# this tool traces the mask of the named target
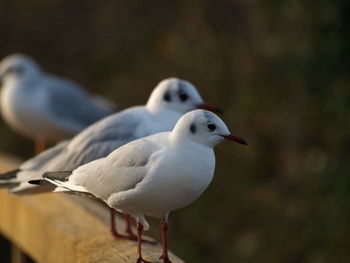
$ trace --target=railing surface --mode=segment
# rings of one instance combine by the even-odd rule
[[[37,262],[45,263],[94,262],[105,263],[130,262],[134,263],[136,259],[136,242],[127,240],[116,240],[110,234],[108,224],[108,209],[95,201],[80,197],[53,193],[25,196],[17,196],[7,193],[7,189],[0,189],[0,233]],[[161,253],[161,248],[160,244],[155,245],[143,243],[142,248],[144,259],[154,262],[159,262],[159,257]],[[21,163],[16,158],[0,154],[0,173],[15,168]],[[175,263],[184,262],[170,252],[170,259]],[[123,229],[122,220],[118,220],[118,228]]]

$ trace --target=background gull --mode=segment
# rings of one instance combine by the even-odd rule
[[[114,150],[124,144],[133,140],[155,133],[172,130],[178,119],[185,113],[197,108],[205,108],[213,110],[218,110],[218,109],[205,103],[194,86],[187,81],[176,78],[169,78],[160,82],[151,94],[145,106],[135,106],[107,117],[97,122],[84,130],[69,141],[62,142],[21,165],[19,169],[2,175],[0,175],[0,185],[11,187],[11,192],[21,194],[38,193],[52,190],[51,186],[41,187],[27,183],[30,180],[41,179],[43,173],[47,171],[66,170],[72,170],[84,164],[99,158],[106,156]],[[113,223],[112,226],[112,234],[118,236]],[[130,227],[126,230],[131,234]],[[112,223],[114,214],[112,212]]]
[[[195,110],[184,115],[178,122],[172,132],[166,132],[153,135],[134,141],[123,146],[113,152],[105,158],[99,159],[82,166],[71,172],[48,172],[43,176],[49,182],[59,187],[54,192],[76,192],[86,194],[91,194],[102,200],[111,207],[121,212],[133,215],[137,219],[138,227],[138,256],[137,263],[146,262],[141,256],[141,234],[144,227],[147,231],[149,226],[144,216],[150,216],[162,219],[163,252],[161,258],[164,263],[170,262],[167,251],[166,233],[168,225],[168,216],[171,211],[185,206],[196,200],[208,186],[213,177],[215,168],[215,158],[213,147],[226,139],[235,141],[242,144],[247,144],[243,139],[230,133],[224,122],[213,113],[202,110]]]
[[[88,94],[76,84],[68,80],[48,74],[42,71],[38,64],[28,56],[20,54],[14,54],[3,59],[0,65],[0,78],[2,82],[1,93],[1,112],[4,119],[10,127],[26,137],[33,138],[36,142],[36,147],[37,151],[43,150],[46,140],[53,141],[57,141],[72,137],[86,127],[100,119],[115,112],[114,105],[100,97],[95,97]]]

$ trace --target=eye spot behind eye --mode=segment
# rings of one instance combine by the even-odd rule
[[[214,131],[216,129],[216,125],[214,124],[208,124],[207,126],[210,131]]]
[[[191,124],[190,129],[191,133],[194,134],[196,133],[196,129],[197,129],[195,125],[193,124]]]
[[[24,69],[20,66],[11,66],[13,67],[9,67],[4,73],[4,75],[9,74],[18,74],[18,75],[23,73]]]
[[[168,102],[172,101],[171,100],[171,96],[169,92],[166,92],[163,97],[164,100]]]

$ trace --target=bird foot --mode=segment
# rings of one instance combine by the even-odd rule
[[[162,255],[159,259],[163,260],[160,262],[165,263],[172,263],[172,260],[171,262],[168,256],[164,256]]]
[[[118,240],[119,239],[125,239],[133,241],[137,241],[137,236],[132,233],[127,233],[126,235],[120,234],[117,232],[113,230],[111,230],[111,233],[114,238]],[[141,239],[142,242],[145,243],[154,245],[158,243],[156,241]]]
[[[115,239],[118,239],[127,238],[127,236],[124,236],[120,234],[115,230],[114,229],[110,229],[110,231],[112,235]]]

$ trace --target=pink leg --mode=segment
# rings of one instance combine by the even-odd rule
[[[169,258],[168,255],[167,241],[167,237],[168,223],[166,219],[164,219],[161,221],[162,239],[163,247],[163,251],[161,257],[158,259],[162,259],[162,262],[165,263],[172,263]]]
[[[143,225],[139,223],[137,223],[137,237],[138,247],[137,254],[138,252],[138,257],[136,263],[150,263],[150,262],[143,259],[142,256],[141,241],[142,241],[141,237],[143,229]]]
[[[132,220],[130,215],[124,214],[124,217],[126,226],[125,231],[128,237],[136,240],[137,238],[135,234],[133,233],[131,225],[132,224]]]
[[[115,210],[111,208],[110,209],[110,222],[111,226],[110,230],[113,236],[117,239],[121,238],[125,238],[125,237],[118,233],[117,230],[115,220]]]
[[[42,152],[46,149],[46,144],[44,139],[40,138],[36,138],[35,141],[35,154],[38,154]]]
[[[125,220],[128,220],[126,228],[127,235],[119,234],[117,231],[117,229],[115,221],[115,210],[111,208],[110,209],[110,223],[111,227],[110,230],[114,238],[119,239],[127,239],[135,241],[137,240],[137,236],[132,233],[131,223],[132,223],[130,216],[125,214]],[[156,244],[157,242],[149,240],[143,240],[141,241],[147,243],[152,244]],[[129,232],[130,230],[130,234]]]

